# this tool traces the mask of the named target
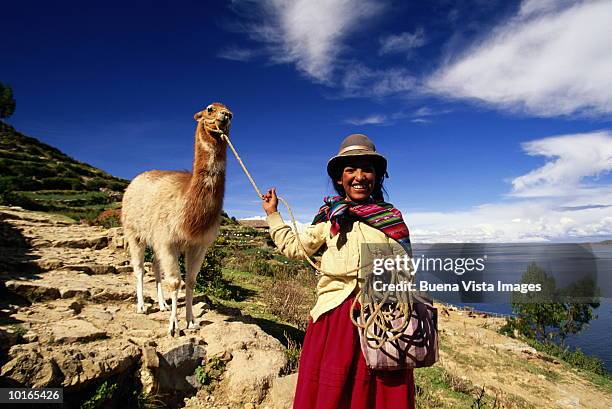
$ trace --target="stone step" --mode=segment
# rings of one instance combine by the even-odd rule
[[[132,274],[94,275],[67,270],[57,270],[29,276],[27,280],[16,276],[8,276],[5,285],[7,289],[33,302],[66,298],[80,298],[94,302],[135,300],[135,284]],[[145,302],[151,302],[156,295],[155,284],[145,285]]]

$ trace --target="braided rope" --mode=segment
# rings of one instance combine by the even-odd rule
[[[412,308],[412,298],[409,291],[407,299],[402,295],[406,292],[395,292],[395,302],[390,302],[391,292],[385,291],[382,296],[374,297],[374,291],[365,292],[361,289],[353,301],[350,318],[354,325],[362,331],[367,338],[370,348],[380,349],[385,343],[394,341],[402,335],[409,324]],[[344,273],[337,273],[322,270],[311,258],[300,238],[295,217],[289,204],[284,198],[277,196],[278,200],[282,202],[287,209],[289,213],[296,237],[307,262],[317,271],[318,275],[333,276],[357,276],[360,270],[372,265],[372,263],[350,270]],[[226,141],[260,199],[264,197],[227,135],[218,128],[212,129],[206,129],[218,133]],[[394,270],[391,274],[390,284],[399,284],[402,274]],[[362,300],[359,304],[359,320],[352,315],[357,306],[358,300]],[[395,327],[398,318],[402,318],[399,326]],[[364,281],[364,279],[357,277],[357,281]],[[375,342],[373,345],[370,341],[372,338]],[[205,122],[206,126],[212,124]]]

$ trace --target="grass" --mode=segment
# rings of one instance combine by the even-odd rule
[[[10,327],[15,334],[22,337],[23,336],[29,331],[23,326],[19,324],[15,324]]]
[[[416,391],[416,408],[421,409],[446,408],[469,408],[474,400],[473,393],[474,387],[466,381],[453,377],[441,367],[437,366],[414,370]]]
[[[287,347],[285,350],[285,356],[287,360],[287,364],[285,366],[282,371],[282,375],[285,375],[297,372],[302,346],[290,336],[285,331],[284,335],[287,342]]]
[[[85,163],[77,161],[53,147],[18,132],[11,126],[0,121],[0,204],[18,206],[31,210],[50,212],[64,215],[76,220],[84,220],[92,224],[99,214],[121,199],[121,194],[127,185],[128,181],[113,176]],[[101,188],[107,190],[102,193]]]

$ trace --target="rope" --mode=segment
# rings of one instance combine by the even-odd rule
[[[350,318],[354,325],[362,330],[370,347],[378,350],[387,342],[391,342],[401,337],[409,324],[412,311],[412,303],[410,291],[408,291],[408,299],[402,300],[404,292],[395,292],[395,302],[387,302],[390,298],[390,291],[385,291],[382,296],[375,297],[375,293],[371,285],[372,291],[366,293],[360,289],[352,304]],[[277,196],[278,200],[286,207],[290,216],[297,240],[307,262],[321,275],[332,276],[354,276],[360,270],[374,264],[370,263],[365,266],[355,268],[344,273],[336,273],[323,270],[312,260],[300,238],[295,217],[289,204],[284,198]],[[227,135],[219,129],[212,129],[206,129],[218,133],[227,143],[260,199],[263,197],[262,193]],[[396,271],[392,271],[390,284],[399,284],[402,276]],[[361,301],[359,309],[359,319],[355,318],[352,313],[356,307],[359,298]],[[357,277],[358,282],[364,279]],[[374,339],[374,344],[369,341]]]
[[[308,254],[299,236],[298,231],[297,223],[291,208],[287,201],[283,197],[277,196],[278,200],[284,204],[288,211],[291,219],[292,224],[297,235],[295,235],[307,261],[320,275],[337,276],[344,276],[350,273],[358,272],[361,268],[357,268],[341,274],[325,271],[318,267]],[[263,195],[257,185],[241,158],[228,137],[224,132],[221,136],[228,144],[236,158],[260,199],[264,196]]]

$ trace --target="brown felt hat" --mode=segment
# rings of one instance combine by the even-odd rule
[[[351,134],[344,139],[341,144],[337,155],[331,158],[328,162],[327,167],[327,171],[330,177],[334,180],[338,178],[346,165],[353,159],[360,157],[365,157],[371,160],[375,169],[377,178],[381,178],[386,175],[387,161],[385,157],[376,151],[374,143],[364,134]]]

